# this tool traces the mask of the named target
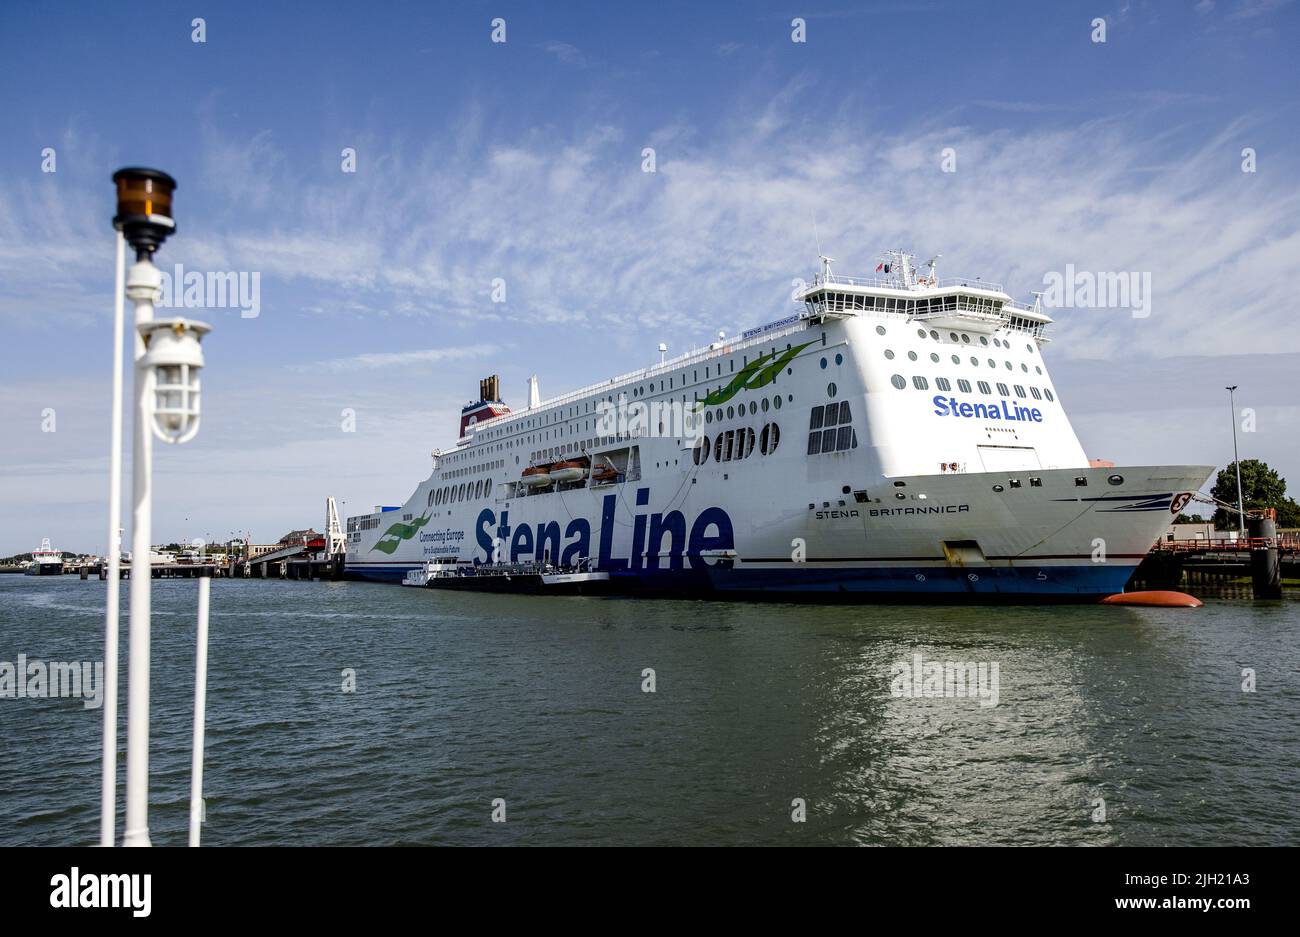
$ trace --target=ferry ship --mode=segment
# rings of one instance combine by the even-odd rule
[[[833,274],[830,259],[797,295],[798,313],[648,368],[543,401],[532,377],[526,408],[514,412],[503,402],[497,377],[480,382],[480,398],[463,408],[455,447],[433,453],[433,470],[402,505],[347,518],[347,576],[395,582],[428,562],[474,564],[540,562],[599,569],[628,591],[677,595],[939,601],[1094,600],[1123,590],[1135,567],[1213,471],[1208,465],[1123,466],[1088,458],[1068,418],[1043,356],[1050,319],[1040,306],[1016,302],[996,282],[936,277],[937,258],[917,268],[911,254],[893,250],[882,257],[872,277]]]
[[[62,552],[51,548],[51,543],[48,538],[44,538],[41,543],[40,548],[32,551],[32,558],[30,563],[24,571],[26,575],[63,575],[63,557]]]

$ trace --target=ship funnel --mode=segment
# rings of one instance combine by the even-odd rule
[[[488,377],[480,380],[480,401],[495,402],[501,400],[500,393],[500,380],[498,375],[492,375]]]
[[[528,405],[529,409],[538,407],[540,404],[539,381],[537,375],[532,375],[528,380]]]

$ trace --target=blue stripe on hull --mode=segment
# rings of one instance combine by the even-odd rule
[[[1134,565],[1082,564],[1074,566],[951,568],[917,567],[825,568],[813,569],[715,570],[711,578],[713,587],[718,592],[735,592],[759,596],[765,593],[803,594],[820,593],[905,596],[981,600],[1005,598],[1058,598],[1091,599],[1121,592],[1134,571]]]
[[[952,568],[902,566],[839,568],[797,566],[781,569],[714,568],[707,570],[663,570],[615,571],[611,579],[625,587],[628,594],[690,596],[711,595],[733,598],[874,601],[890,600],[975,602],[1072,600],[1087,601],[1122,592],[1135,566],[1090,563],[1069,566]],[[348,567],[347,578],[399,583],[414,566]]]

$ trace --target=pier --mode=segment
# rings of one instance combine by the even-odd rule
[[[1187,590],[1228,598],[1278,599],[1282,594],[1282,578],[1300,579],[1300,539],[1293,536],[1278,537],[1274,518],[1270,516],[1248,517],[1248,534],[1247,538],[1159,541],[1138,567],[1129,583],[1129,590]]]

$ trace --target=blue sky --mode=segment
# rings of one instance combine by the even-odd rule
[[[1149,271],[1153,285],[1151,316],[1138,320],[1126,309],[1059,309],[1047,356],[1088,454],[1127,463],[1229,461],[1226,383],[1240,384],[1239,403],[1257,412],[1242,455],[1264,457],[1300,487],[1300,341],[1292,286],[1300,269],[1300,188],[1297,184],[1297,3],[1275,0],[1145,3],[610,4],[606,3],[317,4],[307,12],[276,4],[7,3],[0,6],[0,87],[6,107],[0,163],[0,419],[5,483],[0,492],[0,555],[29,549],[45,535],[68,550],[104,548],[112,263],[112,170],[133,163],[160,167],[176,175],[179,231],[158,256],[161,268],[258,272],[262,304],[256,319],[227,308],[193,312],[210,323],[203,431],[190,445],[157,450],[156,540],[220,537],[248,528],[259,542],[322,520],[326,494],[348,501],[347,512],[402,500],[428,469],[428,450],[453,443],[456,413],[487,373],[501,373],[507,402],[521,403],[530,372],[551,395],[656,361],[660,340],[674,353],[790,312],[790,280],[813,273],[818,242],[845,273],[868,270],[885,247],[944,254],[942,273],[985,276],[1024,299],[1049,270]],[[506,43],[490,42],[492,18],[506,20]],[[357,172],[341,172],[343,148],[356,149]],[[807,42],[791,42],[792,18],[805,19]],[[206,43],[191,41],[194,16],[206,19]],[[1244,147],[1256,151],[1257,172],[1241,172]],[[657,172],[642,172],[644,147],[654,148]],[[1106,43],[1091,41],[1096,17],[1106,19]],[[42,172],[43,149],[56,151],[56,172]],[[356,412],[356,432],[341,431],[343,410]],[[944,149],[955,152],[956,172],[940,171]],[[493,280],[505,282],[506,302],[492,302]],[[42,432],[45,410],[55,411],[56,432]]]

